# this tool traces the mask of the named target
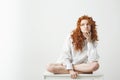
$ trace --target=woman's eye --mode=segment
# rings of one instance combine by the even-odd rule
[[[81,24],[81,26],[84,26],[84,24]]]
[[[89,25],[90,25],[90,23],[86,24]]]

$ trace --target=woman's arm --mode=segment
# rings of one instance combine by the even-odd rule
[[[94,62],[86,63],[85,63],[74,65],[74,70],[79,72],[82,73],[92,73],[92,72],[97,70],[99,67],[99,66],[98,62],[92,61]]]
[[[74,70],[79,71],[85,73],[87,73],[95,71],[99,68],[99,63],[98,62],[99,56],[96,49],[96,45],[91,42],[88,42],[87,45],[88,49],[87,53],[88,59],[87,63],[77,64],[79,65],[74,65]]]
[[[64,44],[63,49],[63,65],[65,65],[66,69],[69,70],[73,69],[72,61],[71,50],[71,46],[70,48],[71,42],[70,37],[67,37],[67,38]]]

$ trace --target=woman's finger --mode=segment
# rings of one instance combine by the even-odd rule
[[[73,74],[73,80],[75,78],[75,74]]]
[[[74,79],[74,74],[71,74],[71,78]]]
[[[74,77],[75,79],[77,76],[77,74],[75,74]]]
[[[78,74],[79,73],[74,74],[76,75],[75,78],[77,78]]]
[[[73,74],[71,74],[71,78],[73,78]]]
[[[74,79],[77,78],[77,74],[75,74],[77,73],[73,74],[72,78]]]

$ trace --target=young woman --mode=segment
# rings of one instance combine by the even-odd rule
[[[70,73],[71,74],[71,78],[76,78],[79,73],[92,73],[92,72],[97,70],[99,68],[99,64],[98,62],[99,56],[96,49],[97,45],[96,46],[98,39],[96,28],[96,24],[94,20],[90,17],[86,15],[84,15],[79,18],[77,22],[77,26],[75,30],[73,30],[73,31],[67,39],[64,46],[63,51],[63,53],[59,60],[58,59],[57,63],[51,64],[48,65],[47,68],[48,71],[53,73],[66,74]]]

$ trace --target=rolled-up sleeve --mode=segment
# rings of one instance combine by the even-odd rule
[[[89,42],[87,43],[88,51],[87,53],[88,57],[88,62],[92,62],[97,61],[99,60],[99,56],[97,52],[97,48],[96,50],[97,46],[97,43],[96,42],[92,43],[93,42]]]
[[[63,48],[63,65],[65,65],[67,70],[72,69],[73,69],[72,63],[72,59],[70,46],[71,44],[70,37],[68,37],[65,42]]]

